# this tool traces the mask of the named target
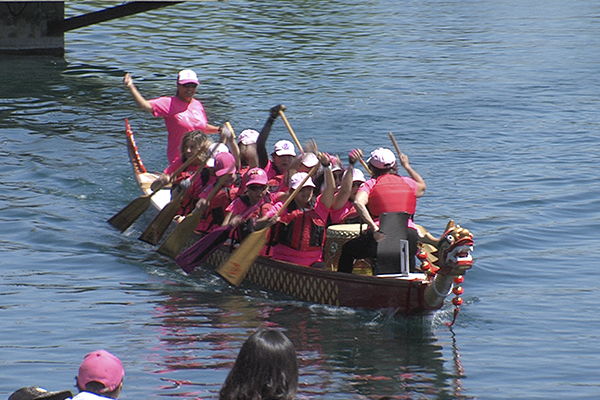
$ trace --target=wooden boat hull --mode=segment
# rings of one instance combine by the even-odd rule
[[[332,271],[321,270],[298,265],[261,256],[255,261],[247,275],[245,280],[267,290],[287,294],[298,300],[326,305],[355,308],[374,309],[387,309],[394,313],[399,313],[405,315],[422,315],[440,308],[442,304],[435,307],[428,307],[423,300],[423,293],[427,285],[424,281],[425,274],[411,274],[407,277],[372,276],[353,274],[344,274]],[[210,268],[216,268],[228,259],[230,253],[229,247],[223,246],[207,259],[206,266]]]
[[[342,307],[377,310],[386,308],[390,313],[406,316],[427,315],[442,307],[444,298],[452,292],[442,293],[438,290],[432,295],[433,280],[426,273],[411,273],[407,276],[395,275],[383,275],[375,276],[339,273],[331,270],[317,269],[277,260],[259,255],[245,279],[265,290],[284,294],[305,302]],[[158,175],[146,171],[139,154],[133,133],[128,129],[127,138],[127,146],[135,177],[142,190],[146,194],[150,192],[150,184]],[[224,244],[208,258],[203,267],[213,270],[226,261],[230,254],[230,247]],[[164,189],[152,198],[154,206],[160,209],[170,200],[169,190]]]

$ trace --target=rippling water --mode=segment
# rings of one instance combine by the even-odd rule
[[[107,348],[123,359],[127,373],[122,400],[144,397],[215,398],[243,340],[260,325],[282,327],[294,343],[301,359],[301,397],[318,399],[413,398],[418,399],[597,398],[600,391],[597,302],[600,217],[599,154],[600,6],[594,1],[347,1],[308,1],[186,3],[66,33],[66,58],[0,57],[0,220],[2,224],[0,274],[0,391],[5,397],[21,386],[37,384],[53,390],[71,387],[83,354],[96,348]],[[270,295],[250,287],[234,290],[206,271],[187,278],[173,263],[136,238],[152,219],[145,215],[125,235],[115,231],[105,221],[138,195],[124,147],[124,118],[129,118],[148,169],[164,168],[166,137],[162,121],[138,110],[120,80],[129,71],[146,98],[173,93],[177,70],[190,67],[199,72],[199,95],[213,124],[231,121],[236,130],[261,127],[271,106],[285,103],[287,117],[301,141],[314,137],[322,149],[343,154],[355,146],[367,151],[390,144],[387,133],[391,131],[429,187],[419,202],[417,221],[439,235],[450,218],[475,233],[475,265],[464,281],[465,303],[452,330],[444,325],[451,317],[450,305],[426,322],[392,319],[384,314],[314,306]],[[68,17],[101,8],[96,3],[67,3]],[[283,123],[277,121],[269,142],[290,137]]]

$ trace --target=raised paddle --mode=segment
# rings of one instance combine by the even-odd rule
[[[236,139],[236,136],[234,131],[229,121],[228,120],[225,124],[226,128],[230,131],[233,139]]]
[[[181,202],[187,193],[187,190],[180,190],[160,212],[142,234],[139,238],[141,240],[151,244],[156,245],[164,234],[175,216],[179,210]],[[207,160],[211,157],[218,146],[217,144],[213,149],[202,161],[201,165],[194,174],[191,179],[190,188],[193,184],[201,175],[201,172],[204,168]]]
[[[231,224],[218,227],[199,240],[194,244],[175,258],[176,263],[182,268],[182,270],[189,274],[193,272],[197,266],[201,265],[206,259],[228,239],[231,233],[235,228],[237,227]],[[249,208],[239,217],[244,221],[257,209],[261,202],[259,202]]]
[[[222,265],[217,268],[217,272],[230,283],[237,286],[241,283],[262,249],[267,244],[267,233],[270,227],[266,227],[254,232],[247,236],[238,248]],[[310,171],[301,183],[291,194],[275,215],[275,217],[279,216],[287,207],[296,196],[309,178],[317,172],[319,166],[317,163]]]
[[[402,154],[396,141],[392,133],[393,132],[389,132],[389,136],[395,148],[399,158],[400,158]]]
[[[137,220],[150,206],[152,196],[158,192],[163,188],[172,182],[172,180],[188,167],[192,164],[199,155],[197,152],[184,163],[174,172],[170,175],[168,180],[166,183],[162,184],[150,194],[143,195],[134,200],[127,206],[108,220],[109,223],[123,232]]]
[[[359,157],[359,160],[362,166],[364,167],[368,174],[372,176],[372,172],[368,166],[367,164],[362,157]]]
[[[162,254],[172,258],[175,258],[191,237],[198,225],[205,211],[213,198],[221,189],[226,179],[228,179],[228,174],[220,177],[209,194],[206,199],[206,203],[200,207],[194,209],[192,213],[188,214],[170,234],[158,249],[157,251]]]
[[[289,132],[297,147],[299,148],[300,152],[304,154],[304,153],[303,149],[286,117],[283,111],[284,110],[279,110],[279,114],[281,117]]]

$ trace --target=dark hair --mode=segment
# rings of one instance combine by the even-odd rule
[[[220,392],[220,400],[292,400],[296,395],[298,384],[298,364],[294,347],[290,340],[281,331],[261,329],[250,336],[243,345],[231,370]]]
[[[186,142],[190,140],[195,142],[199,151],[205,153],[213,142],[207,135],[201,131],[197,130],[187,132],[183,137],[180,147],[180,151],[182,162],[186,162],[187,160],[184,150],[184,146],[186,145]]]
[[[121,386],[120,385],[112,391],[107,391],[106,386],[102,383],[95,381],[91,381],[86,384],[85,389],[81,388],[77,382],[76,386],[80,391],[84,391],[96,394],[100,396],[117,399]]]
[[[380,176],[387,174],[398,174],[398,170],[397,163],[394,163],[394,165],[388,168],[381,169],[374,166],[369,162],[369,168],[371,171],[372,178],[377,178]]]

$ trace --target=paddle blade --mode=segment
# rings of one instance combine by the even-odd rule
[[[118,229],[122,232],[128,228],[147,210],[151,203],[151,199],[150,195],[143,195],[134,200],[128,205],[108,220],[109,223]]]
[[[195,211],[186,217],[170,234],[161,245],[157,251],[162,254],[172,258],[175,258],[191,237],[198,225],[200,221],[202,213],[197,211]]]
[[[220,227],[209,233],[185,251],[175,258],[176,263],[188,274],[192,273],[196,267],[200,265],[224,243],[228,238],[233,228],[232,226],[228,225],[229,226]]]
[[[159,213],[156,217],[146,229],[139,238],[141,240],[153,245],[157,244],[168,228],[173,219],[179,210],[180,205],[178,201],[171,200]]]
[[[269,229],[268,227],[252,233],[246,237],[240,246],[217,270],[220,275],[233,285],[239,286],[244,279],[260,252],[267,242],[267,233]]]

